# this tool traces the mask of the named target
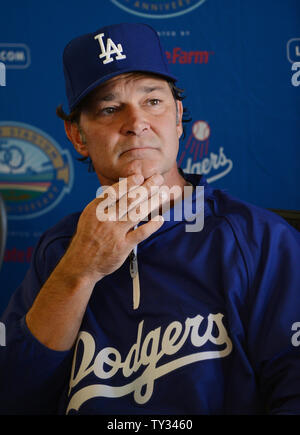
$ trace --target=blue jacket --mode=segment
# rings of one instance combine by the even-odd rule
[[[77,225],[79,213],[68,216],[42,236],[35,250],[30,268],[22,284],[13,296],[1,320],[6,325],[6,347],[0,347],[0,413],[27,414],[238,414],[300,414],[300,266],[300,234],[275,214],[236,199],[220,190],[212,189],[200,175],[185,175],[193,184],[205,186],[204,228],[197,232],[186,232],[186,221],[166,220],[161,228],[138,246],[138,262],[140,285],[140,306],[134,311],[132,305],[132,280],[129,270],[129,259],[116,271],[96,284],[83,319],[77,341],[70,351],[53,351],[41,344],[28,330],[24,318],[40,289],[66,250]]]

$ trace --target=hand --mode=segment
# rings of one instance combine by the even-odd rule
[[[159,188],[163,181],[163,176],[156,174],[144,181],[143,177],[134,175],[124,179],[108,188],[110,195],[106,189],[101,196],[89,203],[82,213],[78,223],[77,230],[63,259],[63,267],[71,267],[72,273],[84,279],[95,283],[105,276],[117,270],[123,263],[135,246],[160,228],[164,221],[160,216],[152,219],[136,228],[134,227],[156,209],[157,210],[162,202],[160,195]]]
[[[138,182],[133,175],[109,188],[114,189],[115,195],[110,195],[107,202],[105,198],[105,193],[88,204],[82,213],[79,219],[76,232],[66,252],[41,289],[26,316],[26,323],[32,334],[44,345],[55,350],[67,350],[72,347],[77,337],[85,310],[94,287],[95,283],[108,274],[112,273],[121,266],[135,245],[146,239],[162,225],[163,221],[157,220],[151,220],[135,229],[133,228],[155,209],[159,209],[160,200],[158,190],[163,181],[163,176],[152,176],[143,183],[143,178]],[[107,217],[112,217],[115,210],[118,210],[118,220],[106,219],[100,222],[96,216],[97,206],[105,205],[102,209]],[[142,191],[138,200],[134,200],[135,194],[140,190]],[[156,189],[150,188],[157,185]]]

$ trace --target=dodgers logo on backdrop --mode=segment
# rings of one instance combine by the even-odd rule
[[[209,124],[205,121],[199,120],[192,125],[192,131],[187,140],[186,144],[183,146],[178,158],[178,164],[185,172],[189,173],[204,174],[208,183],[215,181],[225,176],[232,170],[233,164],[232,160],[227,157],[224,150],[224,147],[219,147],[218,153],[210,151],[210,143],[209,139],[211,133]]]
[[[13,122],[0,122],[0,190],[5,202],[9,218],[19,220],[37,217],[51,210],[61,201],[65,194],[70,192],[73,184],[73,169],[71,157],[67,150],[63,150],[49,135],[37,128],[23,123]]]
[[[135,0],[111,0],[111,2],[120,8],[131,14],[143,17],[150,18],[169,18],[179,16],[184,14],[190,12],[204,3],[206,0],[146,0],[141,1]]]

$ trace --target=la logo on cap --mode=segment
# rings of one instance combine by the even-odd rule
[[[121,44],[120,43],[116,45],[112,40],[111,38],[107,38],[106,46],[106,50],[103,41],[104,33],[100,33],[93,38],[97,40],[98,40],[101,50],[101,54],[99,54],[99,59],[105,58],[102,62],[104,63],[102,64],[107,64],[113,61],[114,60],[118,60],[125,59],[126,55],[122,54],[123,52],[123,48]],[[114,53],[116,55],[115,59],[111,57]]]

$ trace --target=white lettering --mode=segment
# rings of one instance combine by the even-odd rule
[[[95,397],[102,397],[117,398],[133,393],[134,400],[139,404],[146,403],[152,396],[155,380],[181,367],[197,362],[210,359],[222,358],[230,354],[232,349],[232,343],[222,322],[223,314],[209,314],[206,320],[200,314],[192,318],[187,318],[184,325],[178,321],[174,321],[167,326],[161,338],[162,332],[160,327],[150,330],[142,341],[144,321],[139,322],[136,341],[131,347],[123,362],[117,349],[110,347],[105,348],[100,351],[92,363],[96,353],[94,337],[86,331],[80,331],[75,349],[70,381],[69,396],[74,387],[92,372],[98,379],[108,379],[113,377],[120,369],[126,379],[143,366],[145,367],[142,374],[131,382],[121,386],[111,386],[99,383],[86,386],[79,390],[72,396],[67,409],[67,413],[72,409],[78,410],[85,401]],[[159,366],[158,362],[165,355],[174,355],[183,347],[189,336],[192,344],[196,348],[202,348],[208,341],[218,346],[215,350],[200,351],[174,359]],[[84,350],[79,368],[75,374],[76,361],[78,357],[78,348],[79,344]],[[108,370],[103,369],[105,364]],[[159,345],[161,339],[161,347]]]
[[[193,206],[192,196],[188,196],[184,204],[184,216],[187,221],[195,221],[194,223],[185,226],[187,232],[198,232],[202,230],[204,226],[204,186],[196,186],[196,199],[195,203],[196,207],[195,214],[192,210]],[[192,186],[187,186],[188,188]]]
[[[300,85],[300,62],[296,62],[292,64],[292,71],[296,71],[292,76],[291,81],[293,86],[297,86],[296,87]]]
[[[193,163],[191,156],[187,159],[186,166],[183,170],[187,173],[200,174],[204,174],[207,176],[212,170],[216,171],[222,169],[218,174],[207,177],[207,182],[209,183],[214,181],[225,176],[229,172],[230,172],[233,166],[232,160],[228,159],[224,152],[224,148],[220,146],[219,151],[219,155],[211,152],[209,156],[198,162]]]
[[[12,62],[16,61],[20,62],[24,62],[25,58],[25,53],[22,51],[16,51],[8,50],[10,51],[3,50],[1,51],[0,52],[0,60],[4,62]]]
[[[0,62],[0,86],[6,86],[6,67],[4,63]]]
[[[6,346],[6,328],[4,323],[0,322],[0,346]]]
[[[115,59],[117,60],[121,60],[126,58],[126,55],[122,54],[123,52],[123,48],[121,44],[115,45],[111,38],[107,38],[107,42],[106,49],[103,41],[104,33],[102,33],[95,36],[94,39],[98,40],[101,49],[101,53],[99,56],[100,59],[106,58],[102,61],[104,65],[105,64],[112,62],[114,60],[111,56],[114,54],[116,55]]]
[[[136,342],[131,348],[124,362],[123,367],[123,374],[126,378],[127,377],[131,376],[133,372],[136,372],[140,367],[142,363],[141,360],[139,362],[139,352],[141,340],[142,331],[144,322],[143,321],[139,323],[138,329],[137,338]],[[133,364],[130,368],[130,364],[132,360],[133,355],[134,355]]]
[[[112,420],[114,421],[109,421],[107,425],[107,429],[110,430],[133,430],[134,432],[138,432],[140,429],[142,423],[141,422],[125,421],[119,421],[116,419]]]
[[[182,200],[184,208],[184,217],[188,222],[196,220],[194,224],[186,225],[186,231],[191,232],[202,231],[204,224],[204,186],[195,186],[196,193],[194,201],[193,192],[194,188],[192,185],[184,186],[184,194],[182,197],[182,188],[176,185],[171,188],[167,186],[151,186],[150,204],[146,199],[148,198],[148,191],[144,186],[140,186],[134,189],[127,191],[127,178],[121,178],[118,187],[118,194],[113,186],[107,186],[97,189],[96,196],[99,200],[96,210],[96,217],[100,222],[111,221],[125,221],[129,218],[133,222],[148,221],[149,214],[152,219],[157,219],[158,213],[161,212],[165,221],[170,221],[171,217],[170,213],[171,207],[170,201],[174,198],[174,205],[177,204],[172,209],[174,212],[174,221],[182,221]],[[193,201],[197,210],[193,214]],[[118,215],[117,214],[117,201],[118,197]],[[158,209],[161,204],[161,210]]]
[[[96,211],[96,216],[98,220],[102,222],[109,221],[116,221],[117,219],[116,204],[117,196],[116,192],[113,188],[107,187],[109,188],[105,189],[102,194],[96,197],[101,198],[101,200],[97,206]]]
[[[292,331],[296,331],[292,336],[291,341],[292,345],[296,347],[300,346],[300,322],[294,322],[291,329]]]
[[[108,347],[106,348],[105,348],[100,351],[95,359],[94,366],[94,372],[96,376],[103,379],[107,379],[115,375],[115,374],[119,369],[119,367],[121,363],[121,357],[119,353],[116,349]],[[111,369],[110,371],[105,371],[104,368],[104,364],[110,365]],[[115,359],[113,360],[108,356],[111,355],[115,355]]]

